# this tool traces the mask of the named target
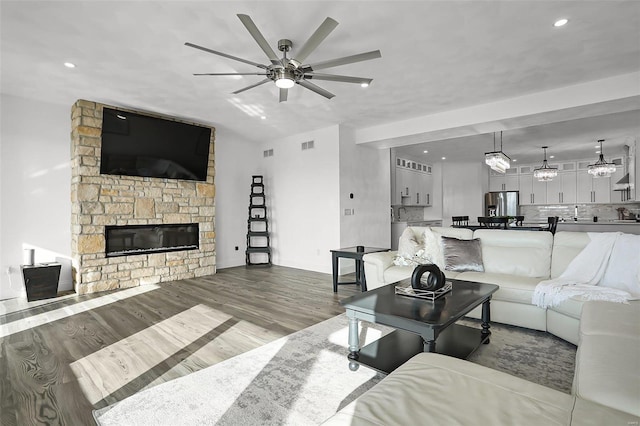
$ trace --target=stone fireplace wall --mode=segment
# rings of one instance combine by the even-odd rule
[[[71,190],[72,208],[72,254],[74,270],[74,285],[77,293],[82,294],[209,275],[216,272],[215,250],[214,161],[215,128],[212,130],[207,178],[205,182],[155,178],[103,175],[99,174],[100,166],[102,111],[104,105],[79,99],[72,107],[71,158],[72,180]],[[105,225],[181,224],[199,223],[200,249],[194,250],[135,255],[107,258],[105,254]],[[146,112],[125,109],[105,105],[109,108],[152,115]]]

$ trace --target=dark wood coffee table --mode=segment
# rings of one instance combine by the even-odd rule
[[[355,371],[360,363],[383,373],[389,373],[418,353],[423,352],[436,352],[464,359],[470,355],[483,343],[489,343],[490,331],[490,301],[492,294],[498,290],[498,285],[455,280],[446,280],[452,282],[452,291],[433,301],[395,294],[395,285],[408,285],[410,281],[406,280],[346,298],[340,302],[345,308],[349,323],[349,350],[350,368]],[[360,349],[358,328],[360,320],[390,326],[396,330]],[[478,329],[456,324],[460,318],[482,304],[482,328]]]

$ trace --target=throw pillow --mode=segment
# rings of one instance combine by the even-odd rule
[[[441,245],[440,236],[435,233],[429,228],[426,228],[423,234],[424,244],[424,252],[423,257],[431,263],[436,264],[442,271],[444,268],[444,260],[442,252]]]
[[[399,239],[398,251],[398,255],[403,257],[412,258],[414,257],[417,251],[421,248],[415,234],[411,228],[407,227],[402,234]]]
[[[445,266],[445,270],[460,272],[471,271],[480,272],[484,272],[480,239],[464,240],[442,236],[441,239]]]

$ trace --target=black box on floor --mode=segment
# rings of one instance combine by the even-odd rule
[[[21,267],[27,295],[27,300],[32,301],[56,297],[61,267],[60,263],[47,263],[49,264],[24,265]]]

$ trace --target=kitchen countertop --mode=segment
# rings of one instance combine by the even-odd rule
[[[567,221],[561,222],[559,220],[558,225],[562,224],[563,225],[640,225],[640,222],[636,222],[635,220],[600,220],[597,222],[593,222],[593,220],[581,220],[575,221]]]

